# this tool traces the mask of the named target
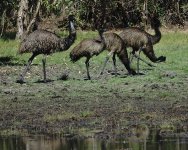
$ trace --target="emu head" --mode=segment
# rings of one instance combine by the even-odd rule
[[[158,28],[161,26],[161,23],[157,14],[152,14],[148,17],[150,18],[151,26],[153,29]]]
[[[165,62],[166,61],[166,57],[165,56],[161,56],[158,58],[158,62]]]
[[[68,18],[68,20],[73,22],[75,20],[74,15],[69,15]]]

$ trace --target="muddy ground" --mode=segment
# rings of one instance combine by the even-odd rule
[[[72,65],[71,69],[67,68],[66,74],[68,74],[68,78],[62,81],[61,77],[65,72],[65,67],[61,64],[55,65],[51,64],[47,65],[47,76],[50,81],[46,83],[41,82],[42,78],[42,64],[34,64],[31,70],[27,75],[25,81],[27,82],[23,84],[16,83],[19,74],[25,66],[17,64],[2,64],[0,67],[0,126],[1,134],[5,135],[20,134],[24,135],[31,134],[61,134],[66,136],[73,134],[87,136],[94,135],[98,137],[106,138],[120,136],[128,136],[130,133],[130,128],[142,125],[148,128],[157,128],[160,134],[171,135],[181,131],[182,135],[187,136],[188,122],[188,76],[185,74],[178,74],[172,71],[160,71],[159,66],[164,64],[159,64],[158,68],[142,67],[142,71],[145,75],[128,76],[126,70],[122,66],[118,68],[119,75],[116,77],[108,73],[110,66],[102,77],[96,78],[100,69],[91,65],[91,69],[92,81],[84,80],[85,72],[85,66],[81,67],[77,64]],[[156,76],[150,72],[158,72]]]

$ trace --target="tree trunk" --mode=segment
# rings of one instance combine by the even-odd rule
[[[148,19],[148,8],[147,3],[148,5],[148,0],[144,0],[143,9],[143,16],[144,28],[146,28]]]
[[[176,8],[178,16],[180,17],[180,10],[179,1],[181,0],[177,0],[176,4]]]
[[[19,4],[19,7],[17,19],[17,26],[18,30],[16,36],[16,38],[21,39],[24,33],[24,29],[25,31],[24,27],[24,23],[26,20],[28,8],[28,0],[21,0]]]
[[[0,36],[1,38],[4,32],[5,26],[6,10],[6,8],[3,12],[2,16],[1,25],[1,31]]]

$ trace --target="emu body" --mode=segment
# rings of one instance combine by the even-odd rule
[[[70,54],[70,57],[73,62],[75,62],[81,58],[84,57],[86,57],[86,61],[85,62],[87,71],[87,75],[88,79],[92,79],[90,78],[89,69],[89,61],[94,55],[98,55],[106,49],[110,52],[106,58],[104,65],[100,74],[103,74],[103,72],[107,62],[108,61],[110,56],[113,55],[113,63],[115,71],[116,71],[116,61],[115,57],[116,53],[117,55],[126,68],[130,74],[135,74],[135,71],[130,68],[129,63],[127,52],[123,41],[122,40],[117,34],[113,33],[104,33],[104,34],[99,32],[100,38],[101,39],[86,39],[82,41],[74,48],[73,49]]]
[[[64,51],[68,49],[74,42],[76,38],[76,29],[75,31],[73,20],[74,20],[73,16],[69,16],[69,35],[66,37],[65,38],[61,38],[55,34],[51,32],[44,30],[37,30],[32,33],[29,35],[24,39],[22,41],[19,48],[18,52],[19,54],[28,53],[32,53],[32,56],[29,58],[28,63],[26,67],[22,73],[17,81],[17,82],[22,83],[24,82],[24,77],[28,70],[33,60],[36,56],[40,54],[44,54],[44,58],[42,59],[43,67],[44,78],[44,82],[46,82],[46,70],[45,66],[46,62],[46,55],[47,55],[60,51]]]
[[[143,30],[139,28],[130,27],[123,30],[119,35],[123,40],[124,41],[126,46],[128,47],[132,47],[133,51],[132,52],[133,55],[136,55],[135,52],[139,51],[139,55],[142,50],[146,56],[153,62],[162,62],[166,60],[166,57],[164,56],[156,57],[156,56],[153,49],[153,45],[159,42],[161,38],[161,33],[159,29],[160,25],[160,22],[155,16],[151,18],[151,26],[155,31],[155,35],[152,35]],[[139,73],[139,58],[137,61],[137,69]],[[139,57],[138,55],[137,57]]]

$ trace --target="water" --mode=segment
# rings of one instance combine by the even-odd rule
[[[143,126],[140,128],[135,128],[131,130],[131,136],[128,137],[130,138],[120,138],[115,140],[113,139],[108,140],[104,140],[93,138],[66,138],[54,136],[55,137],[39,136],[29,136],[21,137],[17,136],[5,137],[1,137],[0,135],[0,150],[188,150],[188,137],[186,136],[180,136],[180,134],[174,134],[177,136],[167,137],[160,137],[156,131],[151,132],[148,132],[147,128],[143,128]]]
[[[9,138],[1,137],[0,140],[0,150],[188,150],[188,139],[184,138],[166,138],[162,139],[159,141],[138,141],[125,139],[117,140],[98,140],[94,138],[84,139],[78,139],[74,138],[74,139],[59,138],[55,137],[53,138],[49,138],[42,136],[35,136],[31,137],[7,137]]]

